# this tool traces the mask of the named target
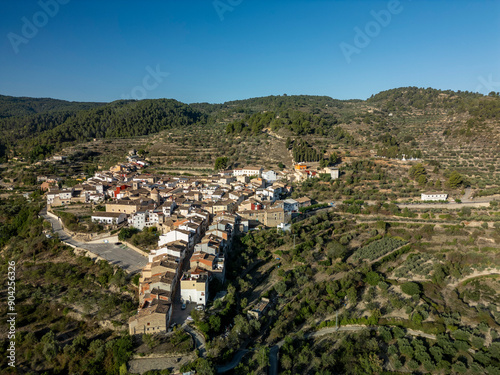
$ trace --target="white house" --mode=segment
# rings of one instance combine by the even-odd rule
[[[191,249],[194,245],[194,238],[195,234],[191,232],[181,229],[175,229],[175,230],[168,232],[164,234],[159,237],[158,246],[161,247],[166,244],[171,242],[180,241],[185,241]]]
[[[185,258],[186,248],[187,243],[180,241],[165,244],[160,248],[155,250],[151,250],[149,256],[149,263],[153,262],[154,258],[161,255],[170,255],[174,257],[180,261]]]
[[[264,195],[269,197],[270,200],[274,202],[275,200],[279,199],[281,190],[281,188],[270,186],[271,187],[267,187],[264,191]]]
[[[297,212],[299,208],[299,204],[296,200],[292,199],[287,199],[283,201],[284,205],[284,211],[287,212]]]
[[[125,213],[103,212],[95,212],[91,217],[91,221],[94,222],[102,224],[110,224],[108,225],[115,224],[113,225],[119,224],[125,221],[126,219],[126,215]]]
[[[327,167],[326,169],[325,167],[325,172],[329,174],[330,174],[332,180],[338,179],[340,174],[340,172],[338,168],[333,168]]]
[[[104,201],[104,194],[100,193],[91,193],[89,194],[88,195],[88,202],[98,203]]]
[[[208,287],[209,283],[208,278],[208,272],[196,272],[186,273],[182,276],[180,284],[181,286],[180,293],[183,300],[203,305],[205,305],[208,299]]]
[[[444,193],[422,193],[421,196],[421,200],[424,201],[446,201],[448,198],[448,194]]]
[[[139,211],[141,212],[137,212],[130,217],[129,220],[129,224],[133,227],[142,231],[148,221],[148,216],[149,218],[148,212],[144,211]]]
[[[73,192],[73,189],[68,189],[66,190],[49,190],[49,191],[46,196],[47,198],[47,204],[50,205],[54,203],[54,201],[58,199],[58,203],[65,204],[69,204],[71,201],[72,196]]]
[[[109,172],[96,172],[93,179],[96,180],[107,182],[114,182],[118,180]]]
[[[275,171],[271,170],[267,170],[269,171],[264,171],[262,174],[262,178],[269,182],[273,183],[273,182],[277,181],[278,177]]]

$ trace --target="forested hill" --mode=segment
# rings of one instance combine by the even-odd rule
[[[464,126],[477,130],[486,121],[494,121],[500,117],[500,98],[497,92],[485,96],[477,93],[412,87],[402,87],[381,92],[365,100],[337,100],[326,96],[288,95],[271,96],[226,102],[221,104],[195,103],[188,105],[172,99],[140,100],[121,100],[109,103],[85,103],[48,99],[20,98],[0,96],[0,158],[4,145],[9,149],[27,155],[32,160],[43,158],[60,149],[68,143],[87,141],[94,138],[125,137],[143,136],[174,128],[182,128],[195,124],[211,126],[217,123],[226,126],[228,136],[246,134],[255,135],[269,128],[287,137],[310,135],[346,138],[350,137],[348,130],[353,126],[367,130],[373,127],[387,129],[390,124],[394,130],[398,122],[404,123],[407,118],[439,114],[441,120],[454,114],[463,114]],[[387,118],[388,112],[394,114],[389,122]]]
[[[482,94],[465,91],[439,90],[431,88],[405,87],[383,91],[370,97],[367,101],[367,103],[380,106],[385,109],[389,110],[410,111],[413,109],[437,109],[435,108],[466,110],[474,99],[483,98]]]
[[[81,102],[72,102],[48,98],[40,98],[16,97],[0,95],[0,118],[15,117],[58,111],[68,111],[73,112],[90,109],[105,105],[107,103]]]
[[[185,104],[171,99],[159,99],[157,100],[127,101],[118,101],[87,110],[50,112],[18,117],[0,119],[0,127],[3,141],[12,147],[25,149],[32,160],[45,157],[68,142],[83,141],[95,138],[124,137],[133,137],[156,133],[162,130],[177,127],[184,127],[196,123],[206,123],[207,116]]]

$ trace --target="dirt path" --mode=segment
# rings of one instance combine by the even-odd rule
[[[442,208],[455,209],[459,209],[463,207],[476,207],[474,208],[483,207],[490,207],[489,200],[482,202],[474,202],[452,203],[442,203],[431,204],[427,203],[405,204],[396,204],[400,208]]]
[[[179,355],[173,356],[162,356],[146,358],[139,358],[130,360],[128,364],[128,371],[133,374],[142,374],[146,372],[151,370],[155,370],[172,369],[174,373],[180,371],[180,367],[194,360],[195,356],[192,354],[180,356]]]
[[[481,271],[475,271],[471,274],[463,278],[457,280],[447,285],[447,288],[451,289],[455,289],[459,284],[465,281],[478,277],[492,275],[500,275],[500,269],[494,268],[490,268],[492,269],[488,269]]]

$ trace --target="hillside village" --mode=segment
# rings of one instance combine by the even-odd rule
[[[474,128],[476,138],[459,137],[460,128],[451,128],[452,117],[428,108],[426,113],[410,112],[382,106],[399,102],[391,96],[389,100],[335,103],[324,98],[271,98],[227,105],[212,116],[216,125],[179,126],[142,137],[100,139],[90,135],[81,143],[68,144],[31,155],[8,147],[0,183],[3,193],[1,221],[4,259],[18,259],[18,278],[23,282],[18,301],[23,308],[19,351],[21,364],[39,374],[54,368],[70,373],[82,373],[91,368],[106,368],[106,373],[183,373],[210,367],[211,373],[320,373],[333,370],[337,373],[361,373],[361,362],[375,357],[377,366],[373,373],[423,373],[439,369],[439,373],[494,373],[499,365],[499,290],[500,196],[496,150],[483,145],[487,128]],[[289,114],[274,101],[291,100],[286,108],[302,110]],[[315,109],[328,124],[317,123],[311,114]],[[106,348],[106,356],[96,360],[98,347]],[[57,349],[51,356],[45,354],[53,342]],[[120,347],[127,353],[114,358]],[[480,99],[488,104],[494,97]],[[354,355],[344,350],[354,347]]]
[[[236,233],[244,233],[259,226],[287,230],[292,218],[302,208],[311,206],[311,199],[304,197],[293,199],[288,197],[292,190],[290,182],[319,177],[320,173],[328,173],[333,180],[339,178],[339,170],[333,167],[321,170],[309,169],[305,163],[296,164],[292,171],[276,171],[250,166],[228,170],[206,177],[169,176],[145,173],[140,170],[147,166],[147,162],[138,158],[134,149],[127,157],[127,163],[114,165],[109,171],[98,172],[91,178],[70,188],[60,189],[54,186],[58,181],[49,177],[42,178],[41,189],[46,191],[47,206],[51,211],[77,202],[105,206],[105,211],[93,211],[91,221],[110,230],[127,227],[142,231],[153,227],[158,235],[157,248],[149,252],[148,263],[142,270],[139,282],[139,313],[129,319],[129,334],[143,334],[167,331],[171,325],[174,301],[180,300],[184,308],[186,303],[195,303],[202,309],[209,299],[209,284],[215,277],[222,285],[225,280],[225,258],[231,250],[232,240]]]

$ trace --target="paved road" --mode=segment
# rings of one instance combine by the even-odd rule
[[[279,361],[278,358],[279,350],[280,346],[276,345],[272,347],[271,346],[269,357],[270,355],[269,362],[270,360],[269,374],[272,375],[276,375],[278,372],[278,365]]]
[[[39,214],[52,224],[52,229],[59,237],[62,242],[81,248],[85,249],[107,260],[110,264],[118,266],[129,273],[134,273],[141,270],[147,263],[148,259],[135,251],[123,245],[116,245],[113,243],[87,243],[78,241],[72,238],[62,227],[61,223],[57,220],[47,215],[45,210]]]

